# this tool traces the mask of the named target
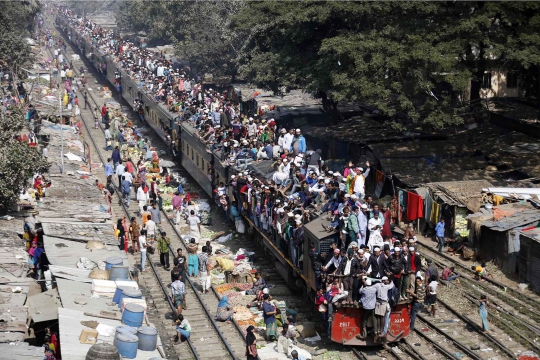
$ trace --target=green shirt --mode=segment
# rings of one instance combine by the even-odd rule
[[[158,241],[158,249],[160,252],[165,253],[169,252],[170,239],[168,237],[162,238],[164,237],[160,237]]]

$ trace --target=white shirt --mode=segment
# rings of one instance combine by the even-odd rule
[[[148,193],[145,193],[142,186],[139,186],[138,190],[137,191],[137,200],[140,201],[147,201],[149,198]]]
[[[156,226],[155,222],[152,220],[148,220],[145,226],[146,231],[147,229],[147,234],[155,234]]]
[[[326,264],[325,268],[329,268],[332,264],[337,268],[338,268],[341,261],[341,256],[338,256],[337,258],[334,256],[332,256],[332,257],[328,263]]]
[[[347,276],[350,275],[352,260],[355,258],[348,259],[350,258],[346,258],[347,263],[346,264],[343,275]]]
[[[428,285],[429,290],[429,294],[432,295],[436,295],[437,291],[438,283],[437,281],[431,281]]]
[[[190,215],[187,220],[190,226],[190,230],[197,231],[198,231],[198,224],[200,223],[200,219],[196,216],[194,215]]]
[[[110,139],[111,137],[111,135],[109,129],[106,129],[105,132],[105,136],[106,140]]]
[[[123,175],[125,179],[126,180],[131,183],[132,183],[133,178],[132,174],[126,171]]]
[[[291,147],[294,136],[293,134],[288,133],[286,134],[285,134],[283,138],[284,138],[283,143],[283,148],[289,150]]]
[[[139,236],[139,243],[141,253],[142,251],[146,252],[148,250],[143,246],[146,245],[146,240],[145,236],[141,236],[143,235]]]
[[[368,222],[368,228],[372,234],[376,234],[380,235],[381,234],[381,230],[380,228],[375,230],[374,227],[378,225],[382,226],[380,216],[379,219],[371,218]]]

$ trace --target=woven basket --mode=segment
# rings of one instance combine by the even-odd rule
[[[97,268],[96,268],[92,270],[89,275],[89,278],[93,279],[104,280],[109,280],[109,272],[106,270],[101,270]]]
[[[91,347],[88,352],[86,356],[85,360],[121,360],[120,355],[116,347],[112,344],[100,343],[101,344],[96,344]]]

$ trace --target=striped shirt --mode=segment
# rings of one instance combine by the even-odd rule
[[[425,299],[426,293],[425,285],[421,283],[422,284],[416,284],[416,288],[415,293],[416,296],[414,300],[412,301],[415,301],[419,303],[423,303]]]

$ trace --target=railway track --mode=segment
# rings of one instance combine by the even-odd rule
[[[421,253],[424,257],[429,258],[440,268],[454,266],[460,277],[460,285],[441,281],[448,286],[441,289],[445,293],[445,297],[439,297],[440,302],[445,308],[453,310],[451,306],[445,302],[443,298],[450,302],[460,298],[466,303],[468,303],[469,313],[467,317],[471,324],[481,330],[481,320],[478,314],[478,300],[482,294],[486,294],[491,304],[497,307],[497,312],[488,309],[490,331],[482,335],[492,344],[496,344],[503,352],[506,347],[506,354],[514,357],[527,350],[540,351],[540,345],[536,342],[540,335],[540,327],[534,315],[536,306],[534,308],[528,303],[534,300],[528,296],[516,296],[514,291],[508,291],[508,288],[496,282],[481,282],[474,279],[472,271],[450,257],[440,254],[430,247],[421,244],[423,249],[429,251]],[[468,306],[463,303],[464,308]]]
[[[189,320],[192,327],[191,338],[184,343],[179,343],[172,346],[178,358],[213,359],[235,359],[244,357],[245,343],[242,333],[231,324],[217,324],[213,318],[218,301],[217,294],[213,292],[203,296],[199,295],[195,281],[189,278],[186,284],[187,293],[186,297],[187,309],[183,310],[183,315]],[[172,321],[176,316],[176,308],[169,297],[170,291],[166,284],[170,284],[170,272],[164,269],[159,262],[159,256],[147,254],[147,262],[152,271],[155,281],[147,280],[145,275],[140,274],[139,278],[143,277],[145,285],[143,289],[151,298],[154,306],[163,324],[165,329],[169,328],[166,338],[171,338],[176,335]],[[95,154],[104,165],[108,154],[103,150],[105,144],[103,129],[93,129],[93,117],[81,109],[81,116],[86,132],[94,146]],[[168,222],[168,217],[164,212],[163,215],[166,220],[159,225],[160,230],[166,232],[171,239],[171,246],[185,246],[177,229]],[[135,201],[129,206],[113,201],[113,212],[119,216],[124,213],[128,219],[134,216],[138,208]],[[89,91],[89,98],[99,109],[101,106]],[[117,197],[121,198],[120,194],[116,188]],[[172,259],[175,253],[171,247]],[[139,260],[137,265],[141,266]]]

